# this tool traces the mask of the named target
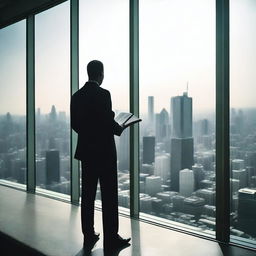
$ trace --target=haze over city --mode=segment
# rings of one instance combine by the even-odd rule
[[[140,2],[140,109],[142,114],[147,112],[147,96],[152,94],[155,98],[155,111],[160,112],[162,108],[168,106],[171,97],[181,95],[185,91],[188,83],[189,94],[194,100],[194,114],[210,111],[214,114],[215,104],[215,1],[196,0],[192,2],[188,0],[158,1],[149,0]],[[92,2],[88,1],[81,1],[80,8],[80,87],[87,80],[86,65],[92,59],[100,59],[105,65],[105,79],[102,86],[112,92],[113,110],[129,110],[129,22],[128,1],[121,1],[113,0],[106,2],[98,0]],[[69,58],[69,1],[36,16],[36,106],[41,108],[42,113],[48,113],[54,104],[59,111],[69,112],[70,87]],[[231,4],[230,36],[231,50],[231,106],[242,108],[255,107],[254,94],[251,92],[256,80],[256,75],[254,71],[256,56],[256,37],[254,32],[256,1],[246,0],[247,4],[241,4],[245,1],[233,0]],[[0,69],[0,89],[1,105],[0,114],[25,114],[26,57],[25,52],[25,20],[0,30],[0,57],[4,64]],[[157,15],[157,19],[151,18]]]

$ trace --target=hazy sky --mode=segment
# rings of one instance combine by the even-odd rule
[[[193,97],[193,107],[195,112],[215,109],[215,0],[140,0],[140,107],[142,112],[147,112],[147,96],[151,95],[155,96],[155,112],[160,111],[164,106],[169,111],[170,100],[172,96],[181,95],[189,81],[189,95]],[[111,91],[114,109],[128,110],[129,106],[129,0],[97,0],[89,1],[81,0],[80,5],[80,87],[87,80],[86,67],[89,60],[96,59],[103,61],[105,68],[105,79],[102,86]],[[57,110],[69,110],[70,89],[69,28],[69,1],[36,16],[36,106],[41,108],[42,113],[49,112],[52,104],[56,105]],[[256,0],[231,0],[230,34],[231,42],[231,105],[237,107],[256,107],[254,89],[256,78],[256,29]],[[21,114],[25,112],[25,62],[25,20],[0,30],[0,99],[1,105],[0,114],[8,112]]]

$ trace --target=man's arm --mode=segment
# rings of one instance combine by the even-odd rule
[[[114,134],[120,136],[124,128],[119,125],[114,119],[115,114],[112,110],[112,105],[111,96],[109,92],[110,91],[107,91],[106,96],[106,116],[108,120],[110,127],[113,133]]]
[[[71,97],[70,109],[71,121],[71,127],[77,134],[78,132],[78,124],[77,120],[76,115],[75,105],[73,97]]]

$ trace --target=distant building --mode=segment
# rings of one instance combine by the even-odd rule
[[[192,169],[192,165],[194,164],[193,151],[194,153],[193,146],[193,138],[172,138],[171,141],[171,190],[179,192],[179,174],[180,170],[188,168],[188,169]]]
[[[154,121],[154,96],[148,96],[148,121],[150,125],[153,125]]]
[[[194,184],[195,186],[194,178],[194,174],[192,170],[186,169],[184,169],[180,171],[179,176],[179,184],[180,194],[185,197],[187,197],[191,196],[194,191]]]
[[[169,138],[170,136],[170,128],[169,119],[169,115],[165,108],[163,108],[159,114],[156,114],[155,127],[156,125],[156,141],[158,142],[162,142]]]
[[[202,121],[201,119],[200,125],[201,123],[200,128],[201,128],[200,131],[200,135],[209,135],[209,121],[207,119],[203,119]]]
[[[37,158],[36,161],[36,185],[39,186],[42,184],[45,185],[46,183],[46,162],[45,158]]]
[[[194,215],[197,220],[198,220],[203,212],[203,208],[205,204],[205,200],[196,196],[190,196],[192,197],[185,198],[184,201],[184,213],[190,214]]]
[[[46,184],[49,185],[55,182],[59,183],[60,181],[60,158],[59,151],[55,150],[49,150],[51,151],[46,151]]]
[[[172,132],[171,139],[171,190],[179,192],[179,171],[187,168],[191,170],[194,163],[194,156],[192,130],[192,98],[188,97],[187,93],[184,93],[183,96],[178,96],[171,98],[171,113],[172,119],[171,123],[172,127],[171,132]]]
[[[203,198],[204,199],[206,204],[209,205],[214,206],[215,204],[216,194],[215,190],[209,189],[201,189],[196,191],[196,196],[200,198]]]
[[[162,154],[164,155],[160,155],[155,158],[155,169],[154,173],[156,176],[160,176],[163,181],[167,181],[169,179],[170,171],[170,154]]]
[[[158,176],[152,176],[154,175],[147,177],[146,176],[145,189],[146,194],[151,195],[149,196],[154,196],[158,193],[161,192],[161,178]]]
[[[129,170],[129,130],[127,129],[123,131],[122,136],[120,136],[119,140],[118,153],[117,151],[118,157],[118,168],[120,171]]]
[[[204,181],[205,176],[204,169],[203,171],[203,166],[200,164],[196,164],[192,166],[192,169],[194,173],[195,186],[195,190],[198,190],[200,187],[200,183],[203,179]]]
[[[147,137],[143,137],[143,164],[151,164],[155,162],[155,137],[153,136],[145,136]]]
[[[232,170],[240,170],[245,168],[244,160],[242,159],[233,159],[232,162]]]
[[[171,97],[171,111],[172,123],[171,121],[172,129],[172,138],[191,138],[192,136],[192,98],[188,96],[186,92],[182,94],[184,95],[182,96]]]
[[[246,169],[242,169],[238,170],[232,170],[232,178],[238,180],[239,180],[239,188],[246,188],[248,185],[248,177]]]
[[[184,210],[184,201],[185,197],[180,195],[174,195],[172,198],[173,207],[173,211],[176,212],[183,212]]]
[[[238,229],[239,229],[252,236],[256,236],[256,220],[255,216],[256,210],[256,189],[251,189],[247,188],[245,189],[241,189],[239,190],[238,199]]]

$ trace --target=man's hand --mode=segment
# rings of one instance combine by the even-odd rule
[[[128,126],[124,124],[121,125],[121,126],[123,130],[127,128]]]

